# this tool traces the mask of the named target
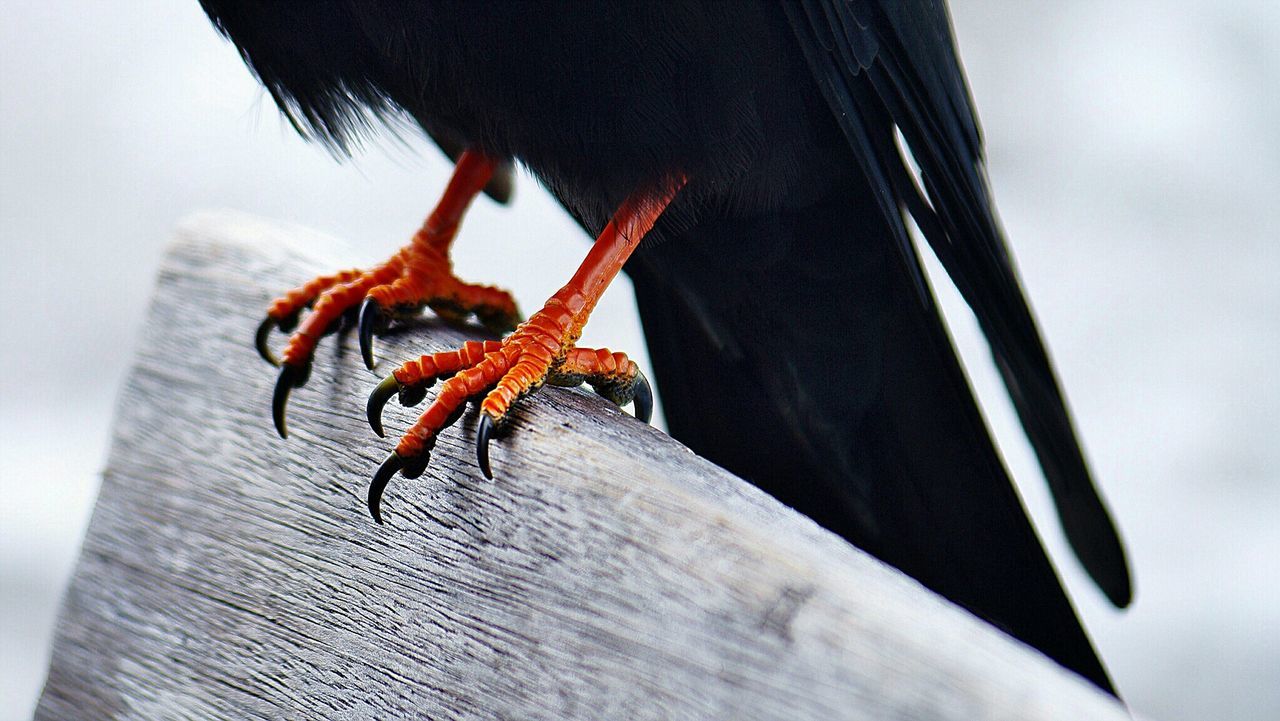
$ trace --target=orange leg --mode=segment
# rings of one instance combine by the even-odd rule
[[[637,397],[639,406],[652,404],[652,395],[634,363],[621,354],[574,348],[593,307],[640,241],[645,236],[685,182],[681,178],[659,192],[634,194],[622,205],[595,242],[576,274],[537,312],[501,342],[469,343],[458,351],[434,354],[403,364],[372,393],[369,406],[371,424],[380,432],[382,423],[376,419],[388,399],[399,391],[402,401],[420,399],[423,391],[438,378],[449,376],[434,399],[375,474],[369,493],[369,508],[378,521],[381,492],[398,470],[412,478],[423,471],[438,433],[458,417],[466,400],[483,396],[478,434],[478,459],[486,477],[490,477],[487,453],[488,438],[520,397],[535,391],[547,382],[562,383],[581,376],[605,395],[625,402]]]
[[[266,360],[282,367],[273,398],[273,419],[281,437],[287,434],[283,413],[291,389],[305,383],[319,339],[336,327],[339,320],[363,302],[359,315],[359,335],[362,355],[368,367],[373,368],[373,332],[384,329],[390,319],[415,314],[424,304],[448,320],[461,320],[473,313],[482,323],[496,332],[511,330],[519,320],[519,311],[509,293],[493,287],[465,283],[454,276],[448,252],[467,207],[491,179],[497,163],[475,152],[469,150],[460,157],[442,199],[408,244],[384,263],[366,271],[350,270],[316,279],[274,300],[257,334],[257,348]],[[313,309],[289,339],[279,363],[266,345],[272,327],[291,330],[305,307]]]

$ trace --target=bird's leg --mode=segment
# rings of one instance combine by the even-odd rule
[[[436,379],[447,377],[434,401],[400,440],[395,450],[376,472],[369,491],[369,510],[380,522],[380,499],[384,488],[398,470],[410,478],[422,473],[439,432],[460,417],[465,401],[482,397],[477,442],[478,461],[486,477],[491,477],[488,461],[488,442],[493,431],[504,423],[515,401],[548,383],[559,384],[586,380],[601,394],[621,404],[635,399],[637,415],[647,416],[652,406],[652,391],[637,366],[623,354],[574,347],[592,309],[632,252],[685,183],[682,177],[657,191],[634,194],[619,208],[569,282],[552,296],[543,307],[502,341],[470,342],[457,351],[428,355],[402,365],[372,393],[368,407],[371,425],[381,434],[380,411],[391,396],[399,394],[401,402],[410,405],[422,399],[426,390]]]
[[[445,320],[459,321],[474,313],[481,323],[497,333],[512,330],[521,317],[512,296],[500,288],[464,283],[453,274],[448,251],[469,203],[482,191],[494,173],[497,163],[472,150],[461,155],[442,198],[409,243],[384,263],[366,271],[350,270],[316,279],[274,300],[257,334],[256,345],[263,358],[282,367],[273,398],[273,418],[281,437],[286,435],[284,411],[290,391],[306,382],[317,344],[325,334],[336,328],[344,313],[349,317],[359,306],[359,335],[362,355],[367,366],[373,368],[373,333],[384,330],[389,320],[414,315],[426,304]],[[313,309],[289,339],[279,362],[271,353],[266,342],[273,327],[291,331],[305,307]]]

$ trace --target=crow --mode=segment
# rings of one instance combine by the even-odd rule
[[[289,392],[305,382],[317,340],[343,317],[358,314],[361,354],[372,367],[374,334],[426,305],[447,319],[475,318],[508,336],[405,362],[370,396],[369,421],[381,436],[380,411],[389,398],[417,404],[437,379],[445,379],[433,401],[375,474],[368,500],[376,520],[382,491],[394,474],[421,474],[438,433],[457,419],[468,399],[480,402],[477,453],[481,470],[490,477],[487,447],[516,401],[544,385],[586,383],[646,418],[653,402],[649,382],[625,354],[575,345],[599,295],[624,266],[632,280],[671,436],[1107,691],[1116,692],[1043,549],[995,448],[953,348],[908,229],[912,220],[977,317],[1052,491],[1063,529],[1084,566],[1115,606],[1127,606],[1133,593],[1124,549],[1083,457],[1066,404],[997,221],[984,168],[982,140],[943,0],[702,0],[551,2],[357,0],[202,0],[202,5],[299,132],[343,155],[366,134],[385,129],[419,128],[458,163],[442,199],[409,244],[381,266],[317,278],[274,301],[258,333],[258,349],[281,367],[272,406],[282,436]],[[509,195],[514,163],[529,169],[596,240],[577,274],[525,322],[505,291],[462,281],[451,272],[448,250],[467,206],[482,191],[501,202]],[[266,346],[271,331],[292,329],[309,309],[277,362]]]

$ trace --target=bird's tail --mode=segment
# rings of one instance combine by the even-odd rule
[[[1034,531],[991,440],[932,298],[922,298],[908,267],[865,189],[852,178],[819,203],[740,219],[706,221],[687,235],[688,242],[670,242],[645,250],[629,265],[670,433],[702,455],[758,485],[782,501],[1114,694],[1114,689]]]

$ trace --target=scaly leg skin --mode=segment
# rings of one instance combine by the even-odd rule
[[[285,408],[291,389],[302,386],[308,378],[318,340],[336,327],[343,316],[350,318],[359,303],[359,338],[363,360],[370,369],[374,368],[373,333],[385,330],[390,320],[412,316],[426,305],[447,321],[461,321],[473,313],[481,323],[498,334],[512,330],[521,318],[511,294],[496,288],[465,283],[453,275],[448,251],[469,203],[482,191],[493,175],[497,163],[472,150],[462,154],[441,200],[409,243],[384,264],[366,271],[350,270],[317,278],[275,300],[256,335],[256,346],[265,360],[282,367],[273,396],[273,421],[281,437],[286,437]],[[291,336],[280,361],[268,349],[268,337],[273,327],[288,331],[294,328],[303,309],[309,307],[313,310]]]
[[[651,228],[685,182],[679,178],[660,191],[635,194],[624,203],[604,229],[573,278],[538,311],[502,341],[470,342],[457,351],[432,354],[404,364],[374,390],[368,405],[369,420],[375,431],[382,436],[381,410],[394,394],[406,405],[416,404],[436,379],[448,377],[434,400],[375,473],[367,499],[373,519],[381,523],[380,502],[383,490],[397,471],[412,479],[423,472],[439,432],[460,417],[466,400],[483,396],[477,438],[478,462],[485,476],[492,479],[488,459],[488,443],[493,431],[504,423],[515,401],[548,383],[571,386],[586,380],[602,395],[620,405],[635,400],[637,415],[647,421],[652,408],[652,390],[636,365],[623,354],[574,347],[592,309],[639,242]]]

